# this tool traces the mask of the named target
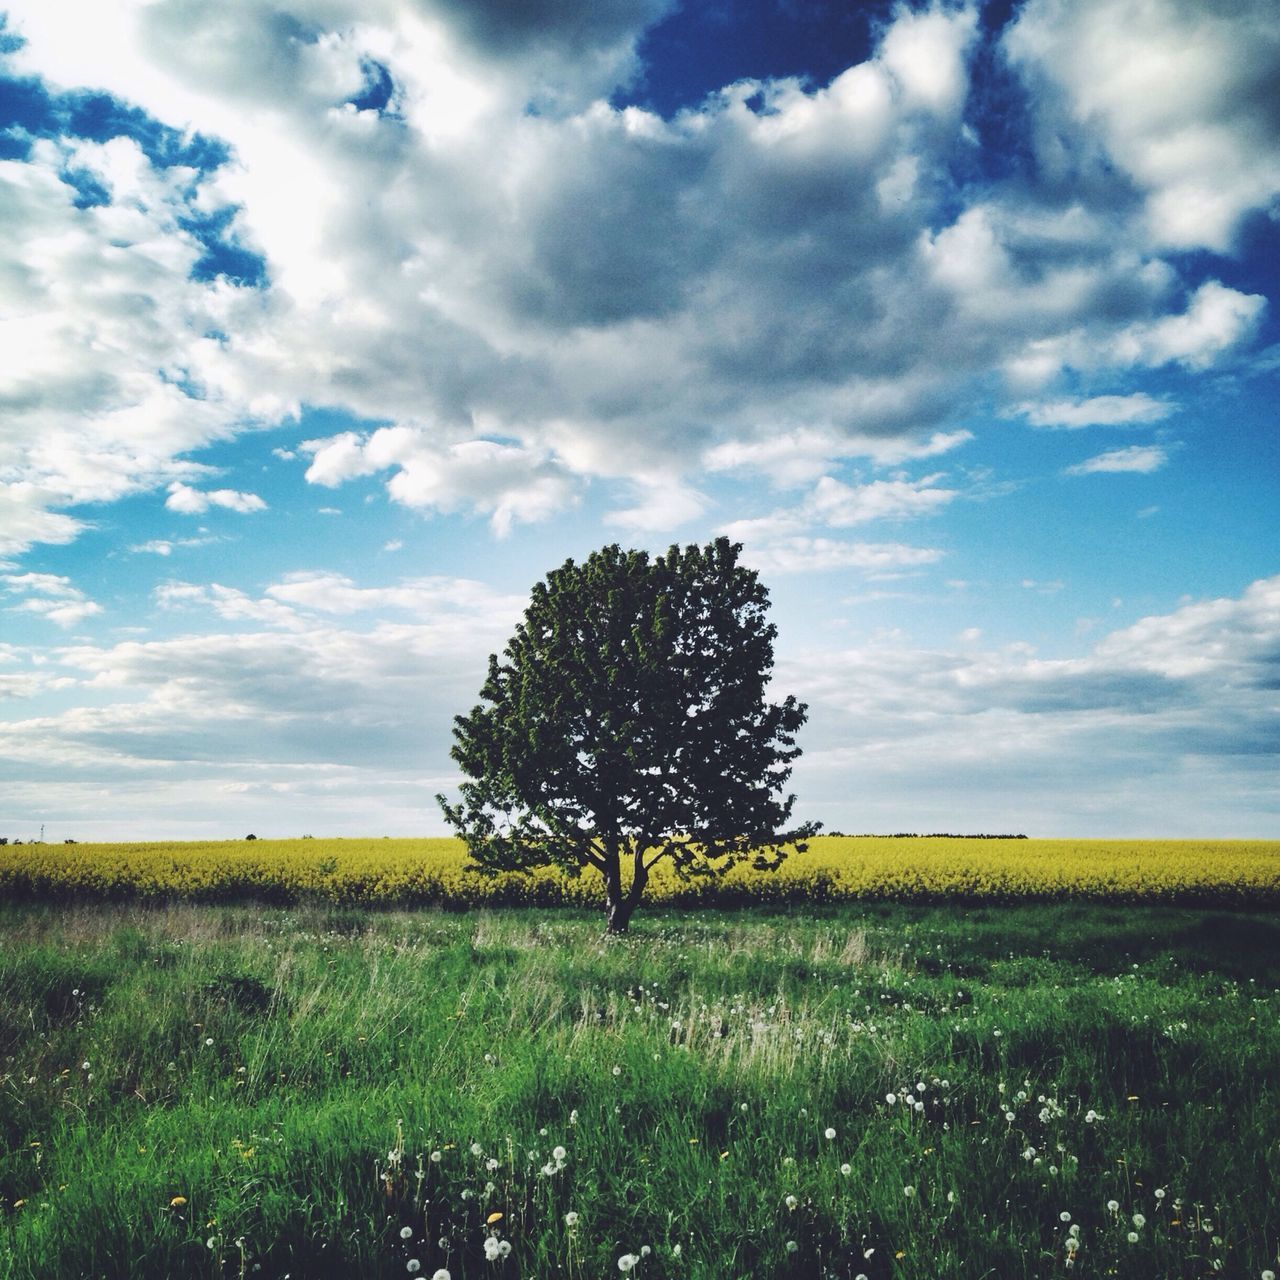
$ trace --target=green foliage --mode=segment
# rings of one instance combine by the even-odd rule
[[[612,545],[594,553],[580,566],[571,559],[533,588],[531,603],[502,656],[492,655],[480,705],[456,719],[453,755],[467,777],[457,805],[438,800],[478,867],[496,872],[555,865],[574,874],[589,866],[604,877],[611,931],[624,931],[655,864],[666,859],[682,879],[717,875],[747,859],[759,870],[773,869],[816,828],[813,824],[786,831],[795,796],[780,797],[799,751],[794,742],[807,710],[790,695],[780,704],[766,701],[776,628],[766,621],[768,595],[754,572],[737,563],[740,546],[722,538],[706,546],[673,547],[657,559]],[[624,884],[622,859],[629,861],[630,881]]]

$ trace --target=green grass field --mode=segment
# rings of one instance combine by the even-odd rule
[[[1258,1277],[1276,1267],[1280,1236],[1280,924],[1269,913],[1043,904],[981,908],[852,905],[785,912],[642,912],[625,942],[602,942],[597,912],[524,909],[466,914],[213,906],[10,906],[0,909],[0,1277],[434,1277],[608,1277],[685,1278],[782,1277]]]

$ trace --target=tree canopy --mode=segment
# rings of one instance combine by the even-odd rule
[[[530,604],[501,656],[491,655],[479,706],[455,719],[452,755],[465,775],[458,804],[437,800],[480,870],[527,870],[552,863],[575,875],[592,867],[604,877],[609,932],[624,932],[656,862],[667,858],[681,877],[714,875],[747,858],[759,869],[774,868],[818,828],[811,824],[786,831],[796,797],[780,795],[799,751],[794,736],[806,720],[806,707],[790,696],[775,704],[766,699],[776,628],[766,620],[769,596],[755,572],[738,563],[741,546],[723,537],[705,546],[672,547],[658,558],[611,544],[579,564],[570,559],[534,587]]]

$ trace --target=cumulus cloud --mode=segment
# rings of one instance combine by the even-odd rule
[[[1162,468],[1168,462],[1168,454],[1165,448],[1157,445],[1143,446],[1136,445],[1107,451],[1065,469],[1066,475],[1085,475],[1099,473],[1131,473],[1148,474]]]
[[[102,612],[101,606],[90,599],[66,577],[41,573],[0,574],[0,584],[8,594],[26,597],[8,607],[10,611],[35,614],[66,629],[74,626],[86,619]]]
[[[991,829],[1053,834],[1264,834],[1273,801],[1274,758],[1280,750],[1280,577],[1256,581],[1239,597],[1193,602],[1109,634],[1081,658],[1040,659],[1027,644],[981,650],[976,630],[965,631],[960,649],[924,649],[895,635],[848,651],[791,654],[779,665],[779,686],[799,692],[811,705],[805,750],[794,780],[803,793],[838,812],[851,807],[865,816],[865,829],[947,829],[948,816],[962,810]],[[1209,785],[1234,795],[1235,814],[1223,814],[1214,833],[1205,832],[1198,801]],[[899,797],[915,778],[919,783],[908,814],[898,798],[888,807],[879,798],[884,792]]]
[[[680,508],[631,497],[634,476],[664,473],[696,493],[696,469],[755,467],[806,484],[852,456],[892,465],[962,439],[958,419],[988,396],[994,369],[1026,387],[1043,387],[1065,369],[1208,366],[1251,335],[1261,300],[1188,277],[1159,248],[1223,247],[1247,212],[1271,207],[1275,144],[1266,85],[1275,57],[1264,5],[1243,3],[1206,18],[1173,3],[1137,3],[1113,50],[1114,6],[1028,3],[1003,46],[1025,86],[1040,160],[1034,176],[967,187],[975,136],[965,119],[981,33],[974,5],[898,9],[869,58],[820,86],[787,79],[731,85],[669,118],[607,101],[638,72],[643,32],[668,9],[664,0],[589,6],[460,5],[443,0],[245,0],[235,5],[13,0],[10,25],[28,41],[9,61],[62,87],[106,89],[179,129],[200,129],[225,141],[230,159],[204,171],[150,164],[134,140],[36,142],[28,160],[0,164],[13,353],[0,461],[23,490],[0,503],[0,546],[75,535],[71,506],[199,480],[188,456],[215,440],[292,414],[304,400],[392,426],[317,440],[306,471],[320,485],[378,475],[396,501],[426,512],[477,512],[500,534],[571,506],[590,477],[616,482],[618,519],[638,527],[674,520]],[[265,265],[251,283],[199,269],[206,249],[192,229],[214,217]],[[69,173],[90,174],[106,201],[86,205]],[[1202,153],[1225,158],[1221,192],[1208,182]],[[1179,91],[1150,89],[1166,64]],[[1188,227],[1168,210],[1205,206]],[[1096,134],[1112,166],[1089,163]],[[1132,183],[1145,192],[1142,217],[1133,215]]]
[[[1039,403],[1026,403],[1019,405],[1017,410],[1032,426],[1075,429],[1093,426],[1119,426],[1140,425],[1160,421],[1176,411],[1177,406],[1169,401],[1156,399],[1145,393],[1140,392],[1126,395],[1103,395],[1080,400],[1062,399]]]
[[[251,493],[225,489],[206,491],[196,489],[176,480],[170,485],[165,504],[167,509],[184,514],[203,514],[214,506],[242,513],[248,513],[265,510],[267,505],[259,496]]]
[[[1229,250],[1247,214],[1271,208],[1280,192],[1280,121],[1274,88],[1280,60],[1280,35],[1272,6],[1261,0],[1222,5],[1124,0],[1028,0],[1004,41],[1009,57],[1038,90],[1043,114],[1039,144],[1040,162],[1077,181],[1094,177],[1101,163],[1088,144],[1102,145],[1106,162],[1119,167],[1139,189],[1153,244],[1178,249]]]

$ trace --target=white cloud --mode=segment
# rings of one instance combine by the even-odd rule
[[[301,450],[314,458],[306,473],[307,481],[333,487],[351,478],[395,469],[386,489],[393,500],[413,508],[446,513],[461,510],[488,514],[495,533],[504,537],[516,522],[534,522],[545,519],[577,501],[571,475],[550,452],[486,439],[474,439],[443,445],[422,429],[401,426],[378,429],[366,437],[350,431],[325,439],[302,442]]]
[[[30,572],[0,575],[0,582],[8,594],[27,597],[9,607],[9,611],[31,613],[65,628],[71,628],[87,618],[102,613],[101,606],[88,598],[64,576]]]
[[[1131,446],[1107,451],[1065,469],[1065,475],[1084,475],[1098,473],[1131,473],[1148,474],[1162,468],[1168,461],[1168,452],[1162,446]]]
[[[751,537],[750,532],[732,524],[721,530],[733,538],[745,533],[748,539],[744,545],[743,560],[758,570],[771,573],[791,573],[845,569],[856,569],[873,575],[890,574],[935,564],[944,554],[941,550],[898,543],[853,542],[795,534],[760,539]]]
[[[1280,60],[1280,37],[1273,6],[1265,0],[1218,5],[1156,0],[1029,0],[1004,41],[1013,62],[1034,85],[1047,117],[1040,138],[1040,162],[1077,181],[1093,181],[1103,166],[1090,152],[1101,145],[1109,162],[1120,167],[1144,195],[1146,220],[1155,246],[1230,251],[1243,219],[1252,211],[1269,209],[1280,193],[1280,133],[1276,129],[1274,88]]]
[[[204,514],[211,507],[219,507],[243,513],[248,513],[265,510],[267,505],[260,497],[254,494],[227,489],[204,491],[188,486],[178,480],[169,485],[169,494],[165,502],[166,508],[184,514]]]
[[[1075,429],[1093,426],[1127,426],[1161,421],[1177,409],[1177,405],[1165,400],[1158,400],[1145,393],[1135,393],[1127,395],[1103,395],[1077,401],[1067,400],[1021,404],[1016,408],[1032,426]]]
[[[938,511],[958,496],[956,490],[936,486],[942,475],[931,475],[916,481],[901,479],[872,482],[851,487],[827,475],[820,479],[809,500],[809,509],[816,518],[831,527],[846,527],[881,519],[903,519]]]
[[[915,648],[899,635],[838,652],[805,650],[780,661],[776,683],[811,704],[804,751],[793,781],[811,813],[840,815],[833,825],[860,830],[955,830],[957,813],[974,829],[1061,835],[1265,835],[1274,810],[1275,726],[1280,713],[1280,577],[1254,582],[1240,597],[1191,603],[1110,634],[1081,657],[1045,660],[1024,644],[980,651],[970,630],[957,650]],[[1204,795],[1220,798],[1206,818]],[[1219,802],[1223,793],[1234,797],[1229,812]]]
[[[1270,208],[1275,141],[1265,88],[1275,49],[1263,7],[1245,3],[1201,20],[1185,7],[1143,0],[1111,49],[1112,5],[1031,0],[1007,40],[1027,87],[1040,160],[1034,177],[967,188],[950,175],[971,169],[973,140],[963,113],[980,32],[976,5],[897,8],[869,59],[813,89],[791,79],[731,86],[669,119],[606,101],[638,72],[642,33],[667,7],[665,0],[591,6],[448,4],[441,0],[245,0],[232,6],[122,0],[12,0],[9,21],[29,42],[9,58],[21,72],[115,93],[168,123],[225,139],[233,158],[213,174],[151,167],[133,141],[36,143],[30,162],[0,163],[0,300],[11,313],[0,476],[22,487],[0,495],[0,553],[77,533],[64,507],[178,485],[168,496],[202,493],[194,450],[317,404],[395,426],[313,440],[307,476],[322,486],[377,474],[397,501],[425,512],[480,513],[499,534],[571,507],[588,479],[668,474],[694,499],[697,468],[765,470],[784,484],[810,483],[850,456],[888,464],[943,451],[968,437],[956,421],[990,396],[990,372],[1007,369],[1020,387],[1043,386],[1061,370],[1211,364],[1253,333],[1261,301],[1210,282],[1183,308],[1181,267],[1159,260],[1160,245],[1221,244],[1248,211]],[[266,265],[262,288],[200,280],[193,216],[219,214]],[[1181,230],[1165,207],[1195,209],[1207,186],[1194,120],[1223,144],[1222,214],[1196,213],[1200,232]],[[392,113],[351,108],[375,62],[393,83]],[[112,203],[79,209],[66,170],[82,167],[110,192]],[[619,510],[636,528],[680,514],[648,498]],[[1151,68],[1187,74],[1185,102]],[[1145,216],[1135,217],[1130,182],[1146,193]],[[1091,164],[1099,137],[1114,164]]]

